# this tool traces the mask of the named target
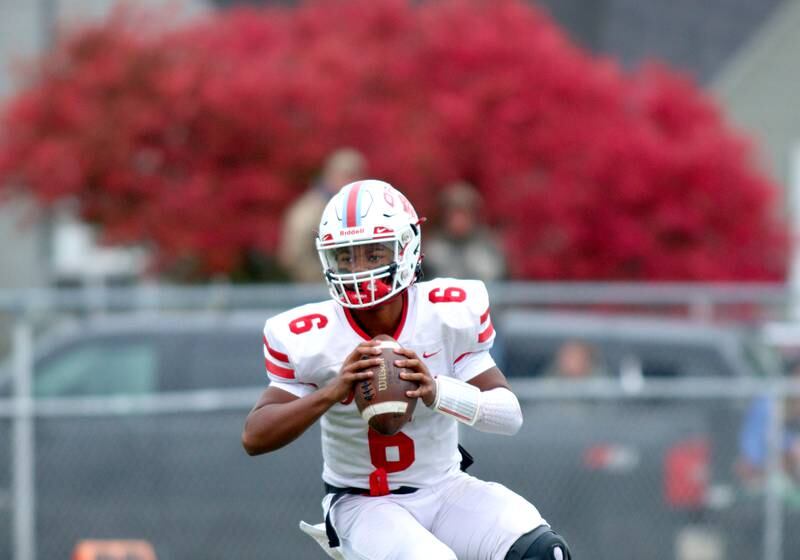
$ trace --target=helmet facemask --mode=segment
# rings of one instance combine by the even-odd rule
[[[398,268],[397,262],[401,251],[398,241],[376,242],[368,241],[319,250],[331,295],[344,306],[354,308],[369,308],[388,300],[397,293],[400,287],[396,272]]]

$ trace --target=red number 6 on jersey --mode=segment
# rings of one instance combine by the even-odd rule
[[[388,473],[398,472],[407,469],[415,461],[415,452],[414,441],[408,436],[402,432],[399,432],[390,436],[383,435],[369,428],[368,435],[369,449],[371,462],[377,468],[383,468]]]
[[[466,298],[466,293],[463,289],[456,287],[449,287],[442,290],[441,288],[437,288],[429,292],[429,301],[432,303],[457,302],[463,302]]]
[[[301,334],[309,331],[315,327],[322,330],[328,323],[327,317],[319,313],[315,313],[299,317],[289,323],[289,329],[295,334]]]

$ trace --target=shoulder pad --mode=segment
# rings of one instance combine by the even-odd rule
[[[300,306],[274,316],[267,320],[263,331],[264,352],[268,374],[271,379],[283,382],[302,381],[309,373],[309,366],[312,349],[324,349],[334,329],[327,328],[336,316],[332,306],[336,303],[331,301]]]
[[[420,284],[420,296],[423,300],[423,305],[428,305],[431,312],[436,315],[444,326],[455,334],[456,349],[456,356],[463,354],[491,348],[495,335],[489,312],[489,298],[484,282],[477,280],[465,280],[446,278],[438,278],[432,281]]]

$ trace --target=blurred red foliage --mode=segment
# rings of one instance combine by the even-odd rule
[[[22,185],[45,204],[68,197],[77,199],[84,218],[101,225],[108,242],[143,242],[153,247],[161,266],[189,260],[199,275],[236,271],[249,253],[273,254],[284,209],[302,192],[329,151],[343,145],[355,145],[367,155],[373,176],[386,178],[405,191],[422,213],[433,211],[435,187],[455,178],[470,180],[485,193],[485,218],[503,233],[514,277],[539,279],[774,280],[785,275],[786,231],[777,210],[778,189],[754,166],[752,148],[725,123],[714,103],[687,79],[655,64],[631,73],[579,49],[540,11],[518,0],[456,0],[418,4],[405,0],[331,0],[310,2],[296,9],[232,10],[173,28],[157,24],[157,16],[118,11],[106,21],[70,35],[42,60],[29,84],[12,99],[4,113],[0,143],[0,185]]]

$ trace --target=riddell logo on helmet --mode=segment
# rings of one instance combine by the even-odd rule
[[[364,233],[365,229],[364,227],[359,227],[361,228],[350,228],[343,230],[340,231],[340,235],[344,236],[357,235],[363,233]]]

